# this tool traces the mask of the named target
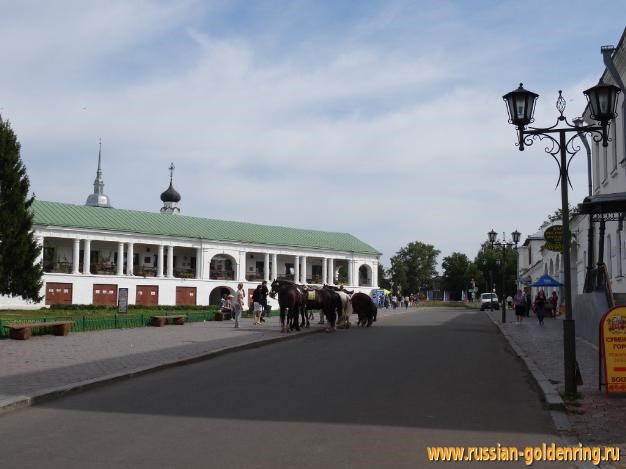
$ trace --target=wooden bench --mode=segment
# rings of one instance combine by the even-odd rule
[[[39,328],[49,328],[54,335],[59,336],[64,336],[68,335],[70,328],[74,321],[51,321],[47,322],[20,323],[4,325],[5,328],[9,329],[9,334],[10,338],[18,340],[28,340],[32,335],[32,328],[38,327]]]
[[[162,327],[168,323],[170,320],[172,324],[179,325],[183,325],[186,319],[186,315],[180,315],[159,315],[151,316],[150,321],[150,325],[157,327]]]

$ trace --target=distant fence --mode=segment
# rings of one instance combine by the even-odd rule
[[[211,308],[206,310],[186,310],[182,309],[145,311],[127,314],[114,314],[102,316],[76,315],[48,315],[44,317],[33,317],[15,318],[0,320],[0,337],[8,337],[9,330],[4,325],[22,323],[38,323],[65,320],[71,320],[75,323],[71,326],[70,331],[77,332],[146,327],[149,324],[151,315],[174,315],[185,314],[187,317],[187,322],[192,322],[213,321],[218,308]],[[45,333],[45,328],[32,328],[33,335]],[[252,317],[248,311],[244,311],[242,317]]]

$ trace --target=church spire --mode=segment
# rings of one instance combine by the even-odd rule
[[[104,184],[102,176],[101,161],[101,138],[99,141],[98,165],[97,170],[96,177],[93,184],[94,188],[94,192],[88,196],[86,203],[87,206],[103,207],[107,208],[111,208],[110,202],[108,196],[104,194],[103,190],[104,188]]]

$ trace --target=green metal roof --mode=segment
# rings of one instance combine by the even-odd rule
[[[218,241],[231,241],[304,248],[323,249],[381,255],[376,249],[347,233],[328,232],[302,229],[209,219],[186,216],[109,208],[103,208],[35,200],[33,207],[35,225],[93,229],[152,235],[158,235]]]

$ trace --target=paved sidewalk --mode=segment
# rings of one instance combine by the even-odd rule
[[[37,400],[93,384],[164,367],[185,363],[228,351],[284,340],[305,334],[322,331],[324,326],[317,325],[320,315],[316,313],[311,328],[285,334],[280,332],[279,319],[276,315],[260,326],[253,326],[253,319],[243,319],[241,328],[235,330],[233,321],[187,323],[181,326],[150,327],[74,333],[64,337],[49,335],[34,336],[28,341],[0,340],[0,412],[30,405]],[[379,312],[379,318],[396,314],[390,310]],[[355,315],[351,321],[354,326],[356,320]]]
[[[606,398],[604,392],[598,391],[598,348],[586,341],[577,338],[576,345],[576,353],[584,384],[578,388],[582,397],[573,403],[565,402],[568,417],[577,436],[583,444],[596,445],[618,445],[626,455],[626,398],[614,397]],[[564,389],[563,316],[556,319],[547,317],[542,328],[535,317],[525,318],[521,324],[516,323],[516,319],[513,311],[507,311],[507,323],[501,324],[501,310],[487,313],[534,363],[552,384],[556,391],[563,395]]]

